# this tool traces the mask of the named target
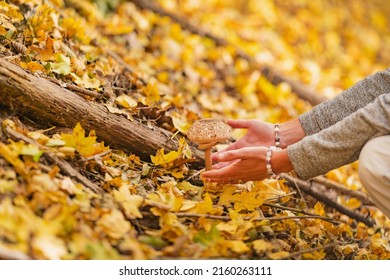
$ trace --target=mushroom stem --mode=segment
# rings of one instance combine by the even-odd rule
[[[205,151],[205,161],[206,171],[208,171],[212,169],[212,165],[211,152],[211,146],[210,148],[206,148]]]

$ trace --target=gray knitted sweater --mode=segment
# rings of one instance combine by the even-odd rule
[[[298,176],[305,180],[325,173],[331,170],[358,160],[360,152],[367,141],[375,137],[390,134],[390,68],[374,74],[364,79],[332,99],[316,106],[310,111],[300,116],[299,119],[306,134],[305,138],[287,148],[289,157]]]

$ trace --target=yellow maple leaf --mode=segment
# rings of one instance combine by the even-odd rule
[[[264,194],[260,188],[256,188],[251,191],[243,191],[240,193],[236,192],[236,187],[230,186],[225,189],[222,194],[219,200],[218,204],[220,205],[229,206],[234,203],[234,210],[238,212],[244,210],[253,211],[264,203]]]
[[[31,61],[27,63],[23,62],[20,62],[20,65],[24,68],[29,70],[34,73],[34,72],[39,71],[44,72],[45,74],[46,70],[39,62],[33,61]]]
[[[158,165],[166,166],[170,163],[177,159],[181,154],[181,152],[179,151],[171,151],[166,154],[165,155],[164,148],[161,148],[161,149],[157,151],[156,156],[151,156],[151,160],[153,164]]]
[[[11,164],[12,164],[15,169],[17,173],[23,176],[26,176],[27,172],[26,174],[25,166],[24,162],[18,158],[19,154],[12,151],[9,146],[4,144],[5,143],[0,142],[0,155],[4,158]]]
[[[340,199],[341,204],[345,206],[354,210],[359,208],[360,206],[361,208],[361,203],[358,199],[354,198],[346,199],[342,197]]]
[[[105,147],[103,142],[99,143],[96,142],[96,136],[94,135],[94,131],[90,131],[89,136],[85,136],[85,131],[78,122],[71,134],[66,134],[62,133],[61,136],[62,140],[65,142],[65,146],[74,148],[84,157],[89,157],[102,152],[109,148]]]
[[[144,199],[141,196],[137,195],[132,195],[130,194],[130,190],[128,186],[122,186],[118,189],[120,190],[115,190],[113,191],[114,195],[114,197],[120,204],[124,209],[126,217],[129,219],[140,218],[142,218],[142,215],[140,211],[139,212],[139,208],[143,203]]]
[[[160,101],[161,97],[157,86],[157,82],[156,84],[147,84],[147,86],[145,87],[143,87],[144,93],[146,96],[146,102],[144,102],[148,105],[153,105],[157,104]]]
[[[131,229],[131,225],[130,224],[125,218],[122,212],[121,212],[117,209],[113,209],[108,213],[106,213],[102,215],[102,216],[97,222],[98,227],[106,234],[110,237],[115,239],[119,239],[124,237],[127,233],[128,234]]]
[[[326,214],[325,209],[325,205],[321,204],[323,203],[317,202],[314,207],[315,213],[316,214],[321,216],[325,216]]]
[[[196,206],[196,213],[200,214],[204,214],[219,215],[221,214],[223,210],[221,207],[215,206],[214,207],[212,199],[209,193],[206,193],[203,201],[202,202],[198,202]]]
[[[85,72],[81,77],[77,75],[74,73],[70,73],[70,75],[74,78],[74,82],[78,85],[84,88],[89,89],[99,89],[102,84],[102,82],[98,79],[95,77],[90,77],[89,73]]]
[[[171,173],[177,178],[183,178],[183,173],[187,170],[180,169],[176,169],[179,167],[174,165],[180,165],[180,159],[187,158],[191,158],[191,152],[185,139],[180,137],[179,141],[179,147],[177,151],[170,151],[166,155],[163,147],[157,151],[155,156],[151,156],[151,160],[155,165],[160,166],[167,169],[172,168]]]
[[[58,41],[53,39],[49,36],[47,36],[46,42],[44,48],[42,48],[35,46],[31,46],[29,51],[34,53],[36,54],[35,58],[40,61],[55,61],[56,59],[57,54],[56,53],[60,46],[56,46],[60,43]]]
[[[138,103],[138,102],[128,95],[123,94],[119,96],[115,99],[115,101],[116,103],[127,109],[132,109],[136,107]]]

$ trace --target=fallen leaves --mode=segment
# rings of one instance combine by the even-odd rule
[[[87,133],[78,123],[69,134],[22,128],[17,124],[5,121],[2,126],[10,125],[42,146],[7,139],[6,133],[0,133],[0,246],[19,251],[37,259],[148,259],[169,257],[198,258],[285,259],[389,259],[389,221],[376,209],[367,209],[366,213],[376,219],[381,227],[369,228],[329,209],[324,204],[305,201],[281,181],[252,182],[244,185],[199,186],[198,173],[191,165],[191,154],[185,135],[192,122],[201,117],[256,118],[273,122],[288,120],[307,110],[309,106],[296,98],[286,84],[275,86],[263,77],[257,68],[237,56],[236,45],[255,57],[261,63],[278,66],[284,73],[302,80],[332,95],[373,70],[384,68],[388,60],[388,39],[385,35],[379,40],[378,33],[386,34],[386,13],[371,3],[359,1],[331,6],[324,2],[303,1],[300,5],[267,0],[262,7],[252,1],[208,1],[158,1],[225,37],[231,44],[219,47],[208,38],[192,34],[167,18],[148,11],[141,10],[131,3],[116,1],[63,1],[0,1],[0,41],[5,48],[15,51],[12,46],[16,43],[23,45],[27,51],[18,52],[15,61],[31,72],[60,80],[60,84],[70,84],[101,93],[103,98],[97,99],[111,112],[132,120],[160,126],[175,133],[179,143],[177,149],[170,151],[159,149],[151,157],[151,162],[143,162],[137,156],[110,149],[100,142],[93,131]],[[47,151],[68,162],[89,180],[100,187],[105,193],[93,193],[42,156]],[[355,189],[362,189],[356,174],[356,165],[332,171],[328,176]],[[350,209],[364,208],[358,199],[339,196],[339,202]],[[322,14],[325,10],[329,16],[324,22]],[[365,5],[369,17],[359,5]],[[361,29],[368,37],[357,34]],[[346,22],[343,18],[355,18]]]

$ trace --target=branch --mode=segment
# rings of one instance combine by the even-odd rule
[[[293,253],[292,253],[287,256],[283,258],[282,259],[286,260],[291,259],[306,253],[309,253],[317,251],[336,246],[338,244],[337,242],[333,242],[325,245],[313,248],[306,249]]]
[[[73,168],[69,163],[64,160],[59,158],[53,153],[48,151],[46,147],[40,144],[26,136],[12,129],[11,127],[7,126],[4,131],[13,139],[16,140],[21,140],[27,143],[32,144],[38,147],[44,151],[44,156],[52,163],[58,165],[64,174],[69,176],[77,181],[81,183],[86,187],[93,191],[95,193],[102,193],[103,190],[98,186],[89,180]]]
[[[371,227],[375,225],[375,223],[370,217],[366,217],[359,213],[352,210],[348,209],[334,201],[328,197],[318,192],[311,186],[309,182],[298,179],[286,174],[282,174],[282,178],[286,179],[293,187],[295,184],[306,193],[312,196],[318,200],[346,215],[350,217]]]
[[[295,219],[319,219],[327,221],[332,223],[335,221],[331,218],[317,215],[308,215],[304,216],[290,216],[272,217],[252,218],[248,217],[244,217],[244,220],[259,221],[277,221]],[[228,216],[223,216],[207,214],[187,213],[174,213],[177,217],[198,218],[204,218],[222,220],[226,221],[230,221],[232,219]]]
[[[293,92],[300,98],[307,101],[314,106],[327,100],[326,98],[307,86],[295,80],[284,76],[274,69],[268,66],[261,65],[252,57],[235,45],[237,55],[243,59],[247,60],[251,64],[261,71],[261,72],[269,81],[275,85],[277,85],[283,82],[289,84]],[[229,42],[224,39],[202,29],[190,23],[187,19],[164,9],[151,1],[141,0],[129,0],[142,9],[149,10],[163,17],[165,16],[170,18],[177,23],[183,28],[194,34],[211,39],[219,46],[228,46]]]
[[[332,181],[322,176],[321,176],[314,178],[310,180],[314,182],[322,185],[328,188],[335,189],[338,193],[342,194],[359,199],[363,204],[368,205],[375,205],[370,197],[369,197],[364,193],[360,191],[356,191],[349,189],[345,186],[339,183],[335,182]]]
[[[55,78],[50,77],[46,77],[46,79],[64,88],[67,88],[78,94],[82,95],[83,96],[87,96],[95,100],[100,98],[102,94],[97,92],[85,89],[69,83],[62,82],[59,80]]]

